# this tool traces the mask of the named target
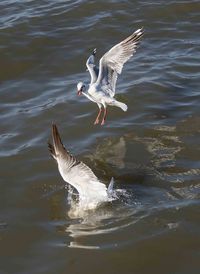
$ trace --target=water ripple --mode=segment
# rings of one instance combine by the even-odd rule
[[[198,254],[197,240],[199,223],[199,181],[200,175],[199,152],[200,113],[199,102],[200,95],[199,88],[199,51],[200,5],[198,0],[164,1],[134,1],[127,0],[91,1],[81,0],[71,1],[60,0],[56,1],[6,0],[0,2],[0,43],[1,59],[0,88],[0,121],[1,125],[0,136],[1,149],[0,154],[1,179],[0,190],[0,236],[3,258],[1,268],[1,273],[65,273],[67,268],[70,273],[90,272],[92,263],[96,272],[111,273],[198,273],[199,258],[193,254]],[[85,98],[77,96],[76,85],[78,81],[89,81],[89,75],[86,71],[85,61],[92,49],[97,47],[97,60],[113,45],[143,25],[145,34],[135,56],[126,64],[117,84],[117,98],[129,106],[126,113],[114,107],[108,109],[108,117],[105,127],[93,126],[98,107]],[[67,191],[54,163],[49,155],[47,146],[52,122],[56,122],[62,133],[63,142],[68,149],[92,168],[99,178],[107,184],[113,176],[116,182],[116,188],[121,191],[120,200],[104,205],[93,212],[78,217],[67,202]],[[176,259],[181,253],[184,259],[180,262]],[[165,261],[169,262],[163,271]],[[10,265],[10,257],[14,258]],[[160,253],[160,246],[164,247]]]

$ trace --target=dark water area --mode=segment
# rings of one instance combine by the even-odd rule
[[[0,203],[0,273],[31,274],[97,273],[174,274],[198,274],[200,270],[200,136],[200,93],[199,89],[200,71],[200,2],[195,0],[187,1],[132,1],[128,0],[122,1],[66,1],[2,0],[0,4]],[[85,64],[87,58],[96,46],[98,59],[111,47],[143,25],[145,34],[135,55],[125,66],[117,82],[117,99],[129,105],[126,113],[117,108],[108,108],[108,119],[104,127],[94,126],[93,123],[98,110],[96,105],[84,98],[76,96],[76,83],[90,80]],[[67,200],[68,190],[58,172],[55,162],[50,157],[47,147],[52,121],[57,123],[66,147],[81,160],[88,164],[104,183],[108,184],[112,176],[115,178],[115,188],[122,190],[122,199],[103,206],[79,218],[72,215]]]

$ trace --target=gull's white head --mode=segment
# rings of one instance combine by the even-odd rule
[[[79,82],[77,85],[77,94],[79,95],[83,94],[81,93],[84,92],[86,89],[86,87],[84,83],[83,82]]]

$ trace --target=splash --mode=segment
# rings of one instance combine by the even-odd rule
[[[70,185],[66,185],[66,189],[68,190],[67,201],[68,206],[69,205],[70,209],[68,213],[69,218],[74,218],[83,217],[93,212],[98,208],[103,206],[106,204],[110,204],[115,201],[118,200],[123,200],[123,198],[128,199],[129,196],[126,190],[124,189],[115,188],[115,182],[113,176],[107,188],[107,199],[106,199],[102,201],[87,199],[87,197],[80,196],[74,188]]]

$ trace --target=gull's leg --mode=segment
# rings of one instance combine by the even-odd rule
[[[98,104],[99,110],[98,114],[94,123],[94,125],[95,125],[99,123],[99,119],[102,111],[102,108],[100,104]]]
[[[101,124],[102,125],[106,124],[105,123],[105,122],[107,115],[107,109],[105,105],[104,108],[104,113],[103,118]]]

